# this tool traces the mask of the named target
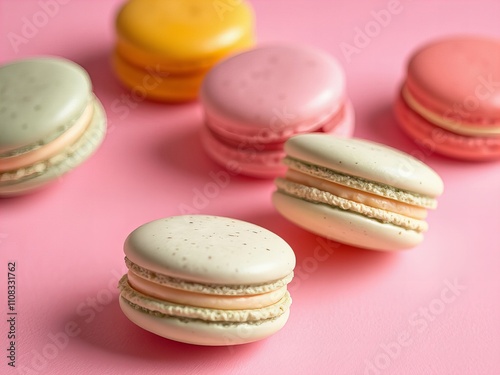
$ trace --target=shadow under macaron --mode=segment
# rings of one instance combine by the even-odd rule
[[[279,235],[291,246],[295,253],[296,257],[295,279],[300,279],[301,288],[314,288],[323,283],[328,283],[332,289],[345,287],[349,282],[358,283],[361,277],[370,280],[394,265],[398,260],[398,254],[393,252],[378,251],[363,249],[333,241],[305,230],[282,217],[276,210],[265,213],[261,213],[251,216],[238,218],[261,226]],[[292,290],[294,281],[291,282]]]
[[[76,322],[81,331],[75,338],[83,343],[94,347],[100,351],[105,351],[107,355],[128,358],[138,358],[161,363],[182,363],[183,369],[191,366],[196,369],[201,366],[209,368],[211,361],[215,363],[220,361],[221,355],[225,356],[243,354],[261,349],[260,341],[244,345],[226,346],[204,346],[188,344],[167,339],[140,328],[129,320],[121,310],[118,302],[119,296],[115,296],[109,304],[103,307],[102,311],[96,312],[92,319],[85,320],[77,314],[67,320]]]
[[[440,139],[425,139],[420,141],[416,141],[410,138],[403,130],[399,124],[394,113],[393,104],[389,104],[379,107],[371,111],[368,116],[369,126],[365,127],[368,131],[369,135],[363,137],[389,146],[403,151],[425,163],[429,164],[439,172],[441,166],[463,168],[477,168],[477,161],[461,160],[444,155],[436,151],[436,142]]]
[[[180,175],[186,174],[199,175],[203,175],[205,171],[213,169],[213,164],[208,158],[201,146],[201,142],[199,138],[199,128],[202,124],[187,122],[177,129],[182,129],[167,137],[163,138],[157,140],[156,144],[152,145],[152,153],[162,162],[166,164],[171,168],[176,170]]]
[[[414,142],[405,135],[398,125],[393,113],[392,103],[383,104],[374,108],[367,112],[366,121],[368,124],[364,127],[366,134],[361,138],[364,138],[396,148],[407,153],[412,151],[416,146]]]
[[[228,179],[228,184],[257,185],[268,185],[273,183],[271,178],[259,178],[251,177],[241,174],[237,164],[229,164],[227,168],[220,165],[211,159],[202,146],[200,131],[203,123],[187,123],[183,126],[179,127],[183,130],[167,137],[158,139],[157,143],[153,146],[152,151],[157,157],[173,169],[180,175],[189,175],[199,177],[205,183],[217,178],[217,175]],[[226,183],[221,181],[220,184]]]
[[[106,110],[111,125],[117,125],[121,122],[136,120],[136,118],[130,115],[137,114],[140,119],[145,113],[148,119],[154,117],[159,116],[167,121],[173,117],[168,114],[170,110],[180,110],[184,108],[190,109],[198,104],[196,100],[176,103],[167,103],[148,99],[144,94],[148,90],[147,85],[143,86],[137,86],[133,91],[123,85],[117,77],[112,65],[112,48],[98,50],[92,54],[79,57],[75,62],[81,65],[88,73],[91,79],[93,86],[93,91],[103,104]],[[147,125],[147,121],[134,121],[139,130]],[[142,109],[148,112],[141,112]]]

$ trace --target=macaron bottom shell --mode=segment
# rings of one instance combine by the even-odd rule
[[[243,322],[237,323],[208,322],[203,320],[184,318],[179,318],[149,311],[139,307],[133,306],[121,296],[119,302],[121,309],[128,319],[140,327],[159,336],[176,341],[191,344],[209,346],[223,346],[244,344],[260,340],[272,335],[281,329],[287,321],[289,316],[288,308],[283,314],[276,318],[254,323],[247,323]]]
[[[350,212],[324,204],[314,203],[299,199],[280,192],[274,192],[272,196],[273,204],[280,214],[293,223],[313,233],[345,244],[367,249],[386,251],[394,251],[408,249],[415,246],[423,241],[423,234],[387,223],[383,223],[356,213]]]
[[[157,65],[153,64],[147,68],[143,68],[133,65],[115,52],[113,56],[113,65],[115,72],[121,83],[127,88],[131,90],[133,94],[143,99],[147,99],[168,102],[182,102],[194,100],[198,96],[198,92],[205,74],[207,70],[198,70],[183,74],[172,74],[159,70]]]
[[[453,158],[471,161],[484,161],[500,159],[500,137],[493,137],[469,136],[457,134],[433,124],[411,109],[400,94],[397,99],[394,106],[394,113],[399,125],[408,136],[431,151]]]
[[[106,117],[104,109],[102,105],[95,96],[93,100],[94,110],[94,115],[87,129],[79,139],[73,144],[68,146],[65,151],[47,160],[42,160],[30,166],[19,169],[20,170],[5,173],[0,181],[0,197],[10,197],[33,192],[56,180],[82,163],[86,160],[98,149],[104,138],[106,131]]]
[[[269,150],[265,150],[265,144],[254,144],[247,142],[243,142],[237,147],[227,145],[215,137],[207,127],[203,127],[201,131],[201,139],[203,147],[207,153],[215,162],[233,171],[249,176],[259,178],[273,178],[284,173],[287,168],[281,161],[286,155],[282,146]],[[328,124],[326,133],[333,134],[340,137],[352,137],[355,127],[355,113],[351,102],[348,100],[345,105],[342,117],[336,120],[336,124]]]

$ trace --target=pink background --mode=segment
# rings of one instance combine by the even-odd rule
[[[33,195],[0,201],[0,340],[1,374],[172,374],[179,373],[256,374],[500,374],[500,249],[494,237],[500,229],[500,162],[475,164],[450,160],[418,148],[397,129],[390,107],[403,76],[405,61],[411,51],[422,42],[441,35],[468,32],[500,36],[500,1],[400,1],[399,12],[377,28],[374,13],[388,8],[389,1],[278,1],[254,0],[259,41],[297,41],[323,48],[338,58],[346,70],[349,93],[357,114],[356,136],[383,142],[418,156],[439,172],[445,181],[445,194],[439,199],[439,209],[431,213],[425,243],[408,252],[388,254],[329,244],[281,219],[270,203],[273,181],[232,176],[228,184],[214,189],[212,176],[222,170],[202,153],[197,132],[203,121],[198,103],[167,105],[131,100],[114,78],[108,61],[114,40],[113,17],[121,1],[68,0],[44,20],[41,5],[52,0],[4,0],[0,2],[0,61],[48,53],[72,59],[87,69],[109,116],[109,134],[99,151],[88,162],[47,189]],[[166,340],[138,328],[126,319],[118,308],[116,282],[124,270],[122,243],[129,232],[146,221],[190,211],[228,216],[253,222],[276,232],[291,244],[297,255],[296,279],[291,287],[293,302],[290,320],[283,330],[265,341],[237,347],[196,347]],[[17,262],[17,371],[7,366],[7,261]],[[371,30],[370,41],[348,60],[341,50],[342,43],[353,45],[357,27]],[[39,28],[14,50],[7,33],[21,34],[24,22],[38,17]]]

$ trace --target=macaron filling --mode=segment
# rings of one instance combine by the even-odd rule
[[[248,309],[265,307],[276,303],[283,298],[287,290],[285,286],[277,290],[266,293],[254,295],[214,295],[192,292],[174,288],[147,280],[129,271],[127,276],[130,286],[134,289],[144,294],[161,300],[179,304],[209,308],[229,310],[234,309]]]
[[[128,269],[142,278],[153,282],[159,284],[173,288],[198,293],[214,295],[234,296],[262,294],[272,292],[280,289],[290,283],[293,278],[293,272],[280,279],[261,284],[243,285],[231,285],[205,284],[184,280],[148,270],[136,264],[126,257],[125,262]]]
[[[233,345],[247,343],[266,338],[283,328],[288,319],[292,301],[286,285],[292,280],[296,261],[293,249],[278,235],[257,225],[232,218],[209,215],[179,215],[155,220],[142,225],[129,234],[124,243],[125,263],[129,271],[119,280],[120,297],[119,302],[121,310],[133,323],[146,330],[169,339],[197,345]]]
[[[309,175],[293,170],[288,170],[286,174],[285,179],[292,182],[306,186],[312,187],[332,194],[347,200],[353,201],[377,208],[407,216],[415,219],[424,220],[427,216],[427,211],[425,208],[412,205],[386,198],[342,185],[337,183]]]
[[[305,174],[310,175],[331,181],[354,189],[359,190],[401,202],[416,206],[433,209],[437,207],[437,202],[435,198],[401,189],[395,188],[389,185],[338,172],[332,169],[320,166],[309,164],[287,156],[283,161],[289,168]]]
[[[284,161],[289,168],[284,178],[276,178],[276,184],[279,192],[292,196],[296,198],[319,204],[325,204],[335,208],[359,214],[384,223],[390,223],[400,227],[418,232],[425,232],[429,227],[424,220],[427,214],[427,208],[432,208],[436,206],[436,202],[433,198],[421,196],[414,193],[404,191],[385,185],[337,172],[327,168],[310,165],[289,157],[285,157]]]
[[[290,120],[289,124],[279,123],[278,117],[272,119],[266,124],[262,124],[259,120],[255,119],[253,125],[248,127],[243,124],[239,126],[234,126],[234,119],[225,117],[210,107],[210,103],[204,103],[206,119],[206,124],[212,134],[221,142],[231,147],[236,147],[246,144],[252,144],[254,148],[258,147],[263,150],[275,150],[282,149],[286,140],[292,136],[298,134],[312,132],[330,132],[344,118],[346,111],[346,104],[344,103],[326,113],[320,115],[308,120],[303,120],[299,123],[294,123]]]
[[[437,126],[429,121],[413,110],[409,106],[400,94],[396,101],[395,110],[396,115],[400,120],[400,125],[409,135],[416,139],[422,140],[423,143],[440,151],[445,154],[462,158],[463,156],[472,160],[490,159],[495,158],[500,154],[500,137],[486,137],[461,135]]]
[[[130,304],[142,309],[147,313],[162,314],[169,316],[180,318],[194,319],[206,321],[211,323],[216,322],[260,322],[276,318],[284,314],[288,309],[291,304],[290,294],[286,291],[282,298],[277,302],[271,305],[260,308],[244,309],[224,309],[206,308],[198,306],[183,305],[174,303],[153,297],[142,293],[131,287],[126,274],[120,281],[119,285],[121,292],[121,297],[125,299]]]
[[[75,143],[85,132],[92,121],[94,110],[94,105],[93,101],[90,101],[85,108],[82,114],[73,124],[69,129],[50,142],[30,150],[26,152],[8,157],[2,158],[0,162],[0,172],[12,171],[21,168],[32,165],[39,162],[42,162],[62,152],[69,146]]]
[[[453,116],[447,116],[446,113],[440,115],[427,108],[417,100],[417,99],[411,92],[408,86],[404,85],[401,94],[404,101],[412,110],[433,124],[454,133],[467,136],[496,137],[500,136],[500,126],[481,126],[457,114],[453,113]],[[497,123],[500,125],[500,120],[495,121],[490,121],[487,123]]]

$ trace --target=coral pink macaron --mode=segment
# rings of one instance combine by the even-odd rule
[[[336,59],[325,52],[308,46],[288,45],[270,45],[253,49],[233,56],[216,65],[205,77],[201,91],[201,100],[205,114],[205,126],[202,135],[203,145],[209,155],[218,163],[242,174],[256,177],[271,178],[284,172],[285,168],[281,162],[284,155],[283,146],[285,141],[293,135],[312,132],[333,133],[340,136],[351,136],[354,128],[354,112],[351,104],[346,95],[344,71]]]
[[[467,160],[483,160],[500,159],[500,40],[484,37],[462,36],[438,40],[422,47],[411,56],[407,69],[407,76],[395,105],[395,114],[403,130],[419,143],[430,150],[455,158]]]

